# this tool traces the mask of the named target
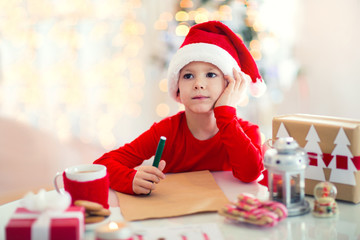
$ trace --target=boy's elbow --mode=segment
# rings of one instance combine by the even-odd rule
[[[97,164],[106,165],[107,162],[109,161],[110,157],[109,158],[107,153],[106,153],[104,154],[99,158],[94,161],[93,164]]]
[[[236,172],[233,171],[233,176],[241,181],[245,183],[249,183],[253,182],[257,180],[261,174],[261,172],[260,171],[252,174],[249,174],[249,172],[243,173],[243,174]]]
[[[100,157],[100,159],[96,159],[93,163],[94,164],[99,164],[103,165],[101,159]]]

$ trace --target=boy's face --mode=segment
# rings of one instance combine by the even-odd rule
[[[222,72],[219,68],[212,64],[206,62],[202,62],[196,61],[188,64],[182,68],[179,74],[179,92],[177,97],[180,102],[184,104],[185,108],[196,113],[204,113],[212,110],[216,102],[225,89],[227,83]]]

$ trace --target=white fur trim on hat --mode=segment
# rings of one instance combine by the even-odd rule
[[[240,68],[234,58],[225,50],[217,45],[205,43],[192,43],[184,46],[178,50],[172,59],[169,66],[168,73],[168,89],[170,96],[176,100],[178,88],[179,73],[182,68],[191,62],[197,61],[201,61],[210,63],[218,67],[222,71],[224,75],[229,75],[233,76],[233,72],[232,69],[234,68],[238,71],[240,71]]]
[[[259,97],[263,95],[265,92],[267,88],[267,87],[263,79],[256,79],[256,82],[251,82],[249,86],[249,88],[251,95],[255,97]]]

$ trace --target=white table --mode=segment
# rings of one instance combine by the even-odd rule
[[[315,239],[342,239],[340,240],[360,239],[360,204],[355,204],[339,201],[338,202],[340,213],[336,218],[314,218],[311,213],[305,215],[287,218],[274,227],[270,228],[263,228],[242,224],[230,224],[224,221],[224,218],[216,213],[204,213],[187,216],[153,220],[136,221],[128,224],[134,229],[165,226],[172,227],[180,226],[186,224],[193,224],[216,223],[220,229],[225,239],[230,240],[234,239],[253,240],[259,239],[263,240],[280,239],[302,239],[306,240]],[[266,188],[256,183],[250,184],[244,184],[235,179],[230,172],[212,172],[213,176],[220,187],[230,200],[234,200],[239,193],[245,192],[250,193],[260,198],[266,198],[267,195]],[[0,206],[0,239],[5,239],[4,228],[11,215],[19,205],[20,201],[19,200]],[[118,203],[114,191],[110,189],[109,202],[112,213],[111,220],[118,221],[122,219]],[[87,231],[85,237],[90,240],[94,239],[92,231]],[[313,197],[306,197],[312,208],[313,202]],[[55,194],[55,191],[51,191],[47,194]]]

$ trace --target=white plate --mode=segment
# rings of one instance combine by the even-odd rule
[[[105,224],[109,222],[110,222],[110,217],[108,217],[103,220],[103,221],[95,223],[91,223],[85,224],[85,230],[88,231],[92,231],[99,227],[100,226]]]

